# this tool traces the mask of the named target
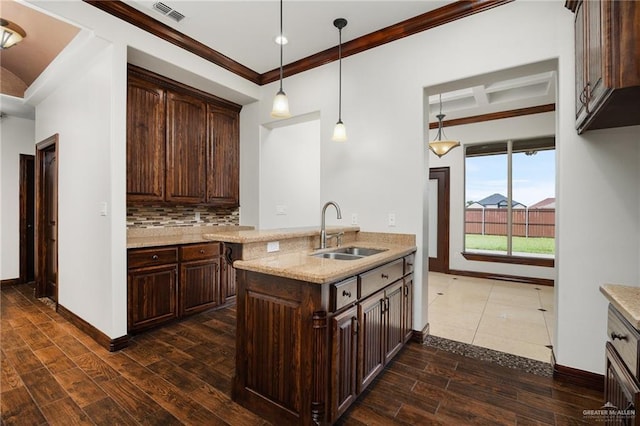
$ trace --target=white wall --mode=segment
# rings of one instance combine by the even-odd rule
[[[347,127],[349,141],[345,144],[333,144],[329,138],[337,116],[337,62],[285,79],[284,85],[293,114],[321,111],[321,198],[339,201],[347,218],[353,212],[357,212],[364,230],[415,233],[418,239],[419,261],[426,265],[426,259],[422,201],[429,162],[425,153],[427,138],[424,132],[423,88],[503,69],[557,58],[559,62],[558,108],[556,125],[558,174],[558,247],[557,260],[558,331],[555,351],[558,364],[603,373],[606,318],[606,304],[598,289],[601,283],[615,281],[638,285],[638,243],[640,215],[638,197],[638,130],[606,131],[603,136],[577,136],[574,126],[574,77],[573,16],[561,1],[515,2],[343,59],[343,120]],[[421,265],[417,265],[415,319],[416,328],[425,324],[427,319],[426,276]],[[583,210],[585,201],[595,196],[618,206],[621,220],[612,221],[603,213]],[[262,88],[263,100],[256,126],[268,122],[271,99],[277,88],[275,83]],[[397,227],[387,227],[386,218],[391,210],[397,214]],[[597,143],[590,142],[591,138],[603,139]],[[596,233],[585,232],[595,226]]]
[[[36,107],[36,140],[40,141],[54,134],[59,133],[58,152],[58,263],[59,303],[109,336],[115,338],[126,334],[126,241],[125,172],[126,52],[124,47],[114,46],[104,42],[89,63],[79,64],[76,74],[72,75]],[[107,202],[107,216],[99,214],[102,202]]]
[[[464,157],[464,145],[469,145],[484,142],[504,141],[510,139],[524,139],[533,137],[554,135],[556,129],[555,122],[555,112],[545,113],[450,127],[446,128],[447,136],[461,141],[463,146],[455,149],[441,158],[430,152],[429,167],[450,167],[450,269],[455,270],[483,272],[548,279],[556,279],[556,268],[542,267],[501,263],[472,261],[466,260],[461,254],[464,248],[464,208],[465,204]],[[432,132],[430,140],[435,139]]]
[[[33,155],[35,151],[34,135],[35,131],[35,124],[33,120],[26,119],[10,116],[4,116],[0,121],[0,199],[1,203],[0,212],[0,280],[19,278],[19,184],[20,180],[19,171],[20,153]]]
[[[271,129],[264,129],[260,144],[260,203],[260,229],[268,229],[320,225],[320,120],[314,120]]]

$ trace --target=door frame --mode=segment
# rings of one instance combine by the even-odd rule
[[[35,155],[25,154],[20,154],[19,167],[19,235],[19,282],[23,283],[27,282],[27,259],[28,255],[27,250],[27,218],[29,202],[29,186],[33,184],[33,200],[31,200],[31,204],[35,203]],[[35,280],[36,271],[35,252],[35,243],[36,235],[34,230],[34,252],[30,254],[34,259],[32,272]],[[29,163],[32,163],[34,174],[30,183],[28,173]],[[35,208],[34,210],[34,223],[35,221]],[[35,227],[35,223],[32,225]]]
[[[438,254],[438,258],[429,257],[429,271],[448,273],[450,272],[449,262],[450,252],[449,254],[450,242],[450,167],[437,167],[429,169],[429,180],[434,179],[437,181],[438,193],[438,204],[437,208],[438,214],[437,250]]]
[[[45,192],[46,184],[44,180],[45,152],[52,147],[58,156],[58,145],[59,135],[57,133],[36,144],[35,183],[36,181],[35,196],[35,204],[36,208],[35,221],[36,255],[35,259],[36,269],[36,274],[35,297],[44,297],[46,294],[46,243],[44,206],[45,202]],[[58,292],[58,247],[56,247],[56,292]],[[56,234],[55,236],[56,246],[58,245],[58,226],[56,227]],[[58,209],[56,209],[56,224],[58,225]],[[57,176],[59,160],[55,164]],[[56,294],[56,310],[58,303],[58,294]],[[55,200],[56,204],[59,200]],[[56,180],[56,187],[58,183]]]

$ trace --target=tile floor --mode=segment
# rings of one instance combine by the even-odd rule
[[[429,272],[429,314],[430,334],[453,340],[550,363],[553,338],[555,326],[554,291],[553,287],[452,275]]]

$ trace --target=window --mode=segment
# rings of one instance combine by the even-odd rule
[[[490,260],[551,266],[555,255],[555,137],[535,138],[466,146],[465,155],[465,258],[475,260]],[[499,260],[506,257],[511,259]]]

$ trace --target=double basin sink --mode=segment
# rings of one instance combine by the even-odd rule
[[[356,260],[385,251],[385,249],[375,249],[359,247],[343,247],[341,248],[336,248],[332,250],[320,253],[311,254],[311,256],[315,257],[339,260]]]

